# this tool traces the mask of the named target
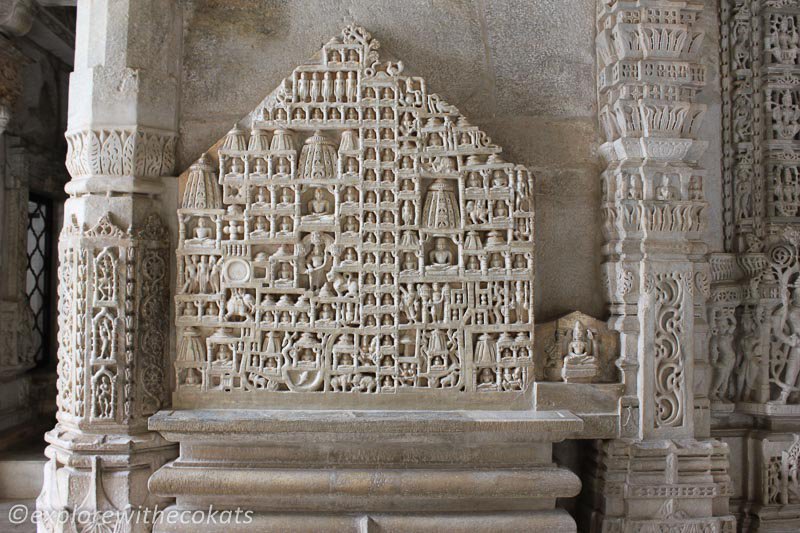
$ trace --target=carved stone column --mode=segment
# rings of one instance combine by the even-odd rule
[[[123,521],[123,512],[151,506],[158,502],[147,490],[147,481],[152,472],[175,455],[174,447],[147,429],[147,418],[168,402],[166,352],[168,344],[169,236],[157,213],[161,179],[173,172],[176,123],[178,55],[181,24],[178,5],[170,0],[101,0],[79,4],[75,66],[70,82],[67,166],[73,180],[65,187],[70,196],[65,205],[65,225],[59,240],[59,309],[58,424],[45,438],[49,443],[44,485],[36,506],[47,515],[66,510],[73,525],[46,521],[39,524],[40,531],[80,530],[94,520],[104,520],[113,531],[148,530],[144,520]]]
[[[609,165],[602,176],[606,243],[604,250],[612,326],[621,333],[621,367],[626,392],[621,404],[620,440],[600,444],[596,489],[598,493],[595,529],[605,531],[634,531],[666,523],[680,531],[689,528],[720,530],[734,527],[727,510],[727,447],[722,443],[694,439],[708,434],[708,402],[701,388],[695,386],[695,362],[703,373],[707,330],[704,318],[710,280],[704,240],[706,202],[704,194],[705,173],[697,164],[708,143],[697,139],[705,108],[695,100],[705,81],[705,69],[699,59],[704,33],[698,22],[705,3],[658,0],[619,1],[601,0],[598,18],[599,113],[606,140],[601,150]]]

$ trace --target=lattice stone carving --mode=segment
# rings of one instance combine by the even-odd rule
[[[179,215],[178,278],[176,300],[178,343],[176,374],[178,392],[325,392],[394,393],[437,390],[446,395],[464,392],[517,392],[527,390],[533,379],[533,181],[526,168],[503,161],[500,148],[436,94],[429,93],[423,78],[401,75],[402,64],[378,61],[378,42],[361,28],[349,27],[322,48],[319,61],[296,68],[253,114],[251,135],[237,126],[228,133],[218,153],[218,177],[207,155],[191,166]]]

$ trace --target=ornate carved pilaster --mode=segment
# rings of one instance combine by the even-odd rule
[[[601,448],[598,476],[598,519],[593,526],[602,531],[635,531],[665,522],[676,530],[733,528],[732,517],[727,516],[726,445],[716,442],[694,440],[708,435],[708,399],[698,379],[707,379],[707,333],[717,325],[706,321],[706,306],[711,294],[711,270],[707,261],[705,173],[697,164],[708,143],[697,138],[706,108],[695,99],[705,84],[705,67],[699,60],[705,32],[700,21],[704,3],[661,0],[600,1],[598,16],[599,115],[606,138],[601,150],[609,165],[603,175],[604,255],[611,314],[610,325],[620,332],[622,349],[620,362],[626,393],[621,402],[621,434],[626,440],[607,443]]]
[[[114,531],[149,531],[144,515],[126,522],[123,513],[151,507],[160,501],[149,493],[146,483],[152,472],[174,456],[176,450],[156,433],[147,431],[147,418],[168,403],[167,353],[169,333],[169,234],[158,214],[162,177],[173,173],[177,103],[176,58],[153,57],[141,43],[160,42],[168,52],[177,50],[180,33],[178,6],[169,0],[105,0],[79,5],[77,28],[93,36],[79,36],[70,88],[67,167],[73,179],[66,185],[65,224],[59,240],[59,303],[58,424],[45,438],[50,443],[43,490],[36,506],[48,516],[67,516],[77,531],[97,526],[100,519]],[[60,531],[61,525],[45,521],[39,524],[40,531]],[[104,48],[103,62],[98,63],[92,52]]]
[[[720,434],[737,434],[729,439],[750,451],[746,462],[735,466],[746,474],[740,495],[742,521],[761,531],[783,531],[800,526],[800,503],[796,497],[796,462],[788,451],[800,430],[800,351],[797,340],[800,331],[800,192],[800,2],[796,0],[724,0],[720,3],[724,146],[723,190],[726,252],[735,258],[741,273],[736,281],[741,298],[733,304],[738,325],[735,337],[737,365],[733,376],[724,384],[736,406],[732,416],[714,416]],[[746,432],[752,426],[767,428],[761,431]]]

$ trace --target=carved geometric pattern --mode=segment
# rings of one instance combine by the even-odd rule
[[[319,61],[298,67],[253,113],[251,135],[234,126],[219,150],[218,177],[206,156],[193,165],[186,182],[180,215],[176,309],[178,330],[177,387],[193,391],[401,393],[424,389],[449,394],[460,392],[520,392],[532,382],[533,223],[532,178],[525,168],[503,161],[500,148],[437,95],[428,92],[424,79],[402,75],[402,63],[379,62],[377,41],[361,28],[349,27],[322,48]]]

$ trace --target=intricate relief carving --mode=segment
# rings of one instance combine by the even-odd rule
[[[67,134],[67,151],[66,166],[71,176],[75,179],[85,176],[119,176],[158,177],[171,175],[174,167],[175,135],[154,131],[139,129],[103,129],[101,130],[84,130]]]
[[[655,348],[654,367],[655,376],[654,391],[656,412],[654,421],[655,427],[678,427],[683,425],[685,413],[684,405],[686,392],[685,379],[685,356],[683,352],[685,347],[684,300],[685,283],[680,274],[655,274],[653,284],[656,326],[654,344]]]
[[[532,381],[533,224],[532,179],[526,168],[502,161],[500,148],[437,95],[429,93],[423,79],[400,74],[403,64],[379,63],[376,42],[363,29],[351,27],[321,50],[321,62],[298,67],[255,112],[250,136],[237,126],[230,131],[219,150],[219,175],[215,180],[207,156],[191,167],[179,216],[176,379],[180,391],[399,393],[424,389],[445,392],[510,392],[526,390]]]
[[[612,382],[618,380],[615,362],[619,354],[619,337],[617,333],[608,329],[605,323],[582,313],[575,311],[556,320],[536,326],[537,343],[536,348],[536,357],[537,379],[552,381],[581,382]]]
[[[167,311],[167,273],[166,252],[169,239],[157,216],[152,215],[143,229],[133,234],[118,227],[109,216],[102,217],[93,227],[82,229],[75,221],[64,226],[59,247],[59,327],[58,408],[67,420],[78,423],[86,417],[120,423],[156,412],[165,397],[164,366],[167,331],[164,321]],[[134,359],[136,349],[142,352],[141,357]]]

